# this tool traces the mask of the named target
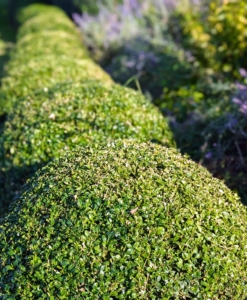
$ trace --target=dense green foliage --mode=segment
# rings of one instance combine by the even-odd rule
[[[88,78],[101,79],[104,81],[112,82],[109,76],[89,58],[87,52],[83,47],[77,31],[75,27],[70,20],[65,17],[64,13],[56,8],[48,8],[45,6],[38,5],[27,7],[21,15],[20,19],[25,21],[18,32],[16,47],[12,53],[10,62],[7,67],[7,75],[2,81],[2,89],[1,109],[7,111],[11,108],[16,99],[41,89],[50,87],[58,83],[64,82],[88,80]],[[41,9],[42,14],[37,13]]]
[[[210,68],[215,72],[222,72],[230,76],[239,77],[238,68],[241,67],[247,67],[246,53],[247,39],[247,31],[246,27],[247,21],[247,6],[246,1],[240,0],[232,0],[226,1],[214,0],[200,13],[196,12],[189,9],[185,11],[181,8],[177,12],[171,19],[171,23],[170,28],[177,40],[179,39],[180,43],[192,52],[199,61],[204,67]]]
[[[218,5],[217,1],[212,1],[210,8],[210,13],[208,18],[209,22],[210,31],[212,42],[217,49],[215,55],[216,60],[220,62],[223,71],[228,72],[232,70],[234,75],[237,76],[237,68],[242,67],[247,67],[246,53],[247,41],[247,5],[246,1],[240,0],[231,0],[226,2],[222,5]]]
[[[174,146],[173,138],[167,122],[153,105],[140,94],[130,89],[114,84],[109,76],[87,56],[87,52],[82,47],[78,38],[78,34],[74,26],[64,15],[60,10],[41,7],[42,13],[36,14],[40,9],[40,5],[28,7],[24,12],[21,19],[25,20],[19,31],[17,45],[8,65],[8,75],[3,80],[2,90],[8,113],[0,140],[0,166],[1,170],[0,179],[1,184],[0,203],[0,212],[3,213],[27,179],[40,167],[53,158],[70,149],[89,144],[95,144],[118,138],[134,138],[144,141],[152,141],[169,146]],[[27,57],[24,52],[29,53]]]
[[[106,146],[86,147],[52,162],[38,172],[28,184],[26,189],[0,227],[1,268],[0,273],[0,294],[5,299],[49,299],[76,299],[245,299],[247,288],[246,261],[247,257],[246,210],[240,203],[237,197],[220,181],[214,178],[202,167],[182,156],[175,150],[150,143],[140,143],[134,141],[117,141]]]
[[[156,109],[140,94],[127,88],[123,88],[117,85],[111,86],[95,81],[78,84],[59,85],[55,88],[27,96],[14,107],[6,122],[1,139],[1,147],[3,152],[1,158],[2,173],[1,178],[4,183],[4,191],[0,197],[1,205],[7,204],[14,194],[25,181],[39,167],[54,157],[58,157],[66,150],[89,144],[96,144],[115,138],[136,138],[144,141],[148,140],[164,144],[169,146],[173,145],[171,133],[166,122]]]

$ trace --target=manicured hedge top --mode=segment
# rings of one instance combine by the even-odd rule
[[[24,37],[28,34],[34,34],[38,35],[42,32],[41,27],[44,26],[45,31],[50,31],[52,32],[56,30],[60,30],[71,34],[72,35],[76,35],[77,33],[77,38],[79,37],[78,32],[76,29],[75,25],[65,16],[63,12],[59,9],[51,13],[49,7],[47,7],[47,11],[44,13],[40,13],[34,17],[30,18],[24,22],[18,31],[18,38],[20,38]]]
[[[39,34],[35,33],[30,33],[26,35],[22,38],[18,40],[15,51],[12,53],[11,60],[11,68],[13,64],[13,59],[17,63],[22,64],[40,56],[43,57],[50,54],[56,54],[59,61],[59,55],[67,55],[71,57],[83,59],[88,58],[88,54],[86,50],[83,49],[81,42],[76,34],[66,33],[68,32],[58,29],[54,31],[44,31]]]
[[[111,83],[113,83],[109,75],[102,71],[100,67],[92,61],[87,59],[79,59],[73,58],[67,55],[60,56],[58,61],[56,53],[47,55],[30,60],[25,64],[20,65],[16,64],[13,68],[9,70],[9,75],[3,79],[4,88],[3,86],[4,96],[8,99],[12,99],[16,103],[18,98],[36,92],[45,88],[49,88],[59,83],[67,83],[71,82],[86,81],[89,79],[96,79]],[[12,102],[10,106],[14,106]]]
[[[65,150],[90,143],[98,143],[108,139],[127,138],[135,138],[146,141],[155,141],[163,144],[167,146],[174,146],[172,135],[167,123],[162,116],[154,106],[140,94],[128,88],[124,88],[116,84],[112,85],[108,85],[97,81],[88,81],[83,83],[59,85],[53,89],[46,89],[37,93],[36,95],[28,96],[17,103],[7,120],[3,134],[4,148],[6,153],[12,160],[16,164],[21,165],[25,164],[29,165],[49,159],[58,155],[62,149]]]
[[[166,121],[154,106],[140,94],[128,88],[124,88],[118,85],[104,84],[98,81],[89,81],[82,84],[61,84],[52,89],[45,89],[20,100],[14,107],[8,117],[0,142],[0,146],[2,150],[0,165],[2,173],[1,175],[5,192],[0,195],[0,207],[10,201],[6,194],[12,197],[13,195],[25,181],[40,166],[55,157],[59,157],[63,152],[76,147],[91,144],[98,144],[109,140],[121,138],[134,138],[144,141],[153,141],[168,146],[175,146],[171,132]]]
[[[35,4],[29,5],[25,7],[25,8],[18,11],[18,16],[17,14],[18,21],[22,24],[27,21],[33,18],[34,17],[38,17],[42,15],[43,16],[44,15],[52,17],[52,19],[66,18],[67,22],[69,22],[69,20],[64,12],[60,9],[55,6],[51,5],[48,5],[36,3]],[[73,24],[70,21],[71,25]],[[64,21],[65,20],[61,21],[64,22]]]
[[[77,151],[51,163],[38,172],[28,184],[26,189],[0,227],[0,295],[5,299],[48,299],[245,299],[247,292],[247,253],[246,210],[232,192],[220,181],[214,178],[203,168],[173,150],[153,144],[140,144],[135,141],[119,141],[96,149],[85,147]]]
[[[101,80],[105,82],[113,82],[109,75],[107,74],[89,58],[87,50],[83,46],[79,33],[74,25],[64,14],[60,9],[36,5],[24,9],[22,20],[25,20],[18,32],[17,44],[11,55],[10,61],[7,67],[7,76],[2,80],[1,97],[0,102],[1,105],[0,114],[9,111],[18,98],[30,94],[34,91],[48,87],[61,82],[74,81],[82,81],[89,78]],[[38,12],[41,7],[43,13]]]

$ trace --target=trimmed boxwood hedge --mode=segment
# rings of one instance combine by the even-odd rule
[[[12,53],[10,61],[7,67],[7,76],[2,80],[1,97],[1,109],[0,114],[2,115],[10,110],[19,97],[22,97],[40,89],[53,86],[55,84],[63,82],[88,80],[88,78],[97,79],[101,80],[105,82],[113,83],[112,78],[90,59],[86,49],[83,46],[79,33],[73,24],[60,9],[47,6],[34,5],[25,9],[21,19],[25,21],[20,28],[18,34],[16,47]],[[43,13],[38,13],[40,8]]]
[[[102,72],[98,65],[89,60],[82,60],[67,56],[60,56],[59,62],[56,55],[47,55],[47,56],[31,60],[27,63],[19,66],[18,65],[9,71],[9,76],[4,78],[3,83],[4,85],[3,89],[6,99],[13,99],[11,106],[12,108],[13,102],[18,102],[21,96],[28,95],[45,88],[49,88],[58,83],[64,83],[88,80],[88,78],[96,79],[111,83],[112,81],[108,75]]]
[[[11,213],[6,217],[0,226],[0,296],[4,299],[195,299],[246,299],[247,289],[247,230],[246,209],[235,195],[220,181],[212,177],[206,170],[174,150],[150,143],[140,143],[130,140],[113,142],[107,146],[85,147],[52,162],[38,172],[27,185],[25,190],[14,206]]]
[[[39,167],[55,157],[59,157],[64,151],[89,144],[97,144],[119,138],[135,138],[139,140],[156,142],[168,146],[175,146],[172,135],[167,123],[155,107],[141,95],[133,90],[116,85],[105,84],[98,81],[89,81],[83,83],[60,85],[52,89],[46,89],[19,101],[12,109],[5,124],[0,143],[2,151],[0,164],[2,172],[0,176],[0,182],[2,181],[2,192],[0,196],[0,203],[3,211],[26,179],[32,175]]]
[[[161,115],[144,97],[129,89],[114,85],[112,79],[97,65],[88,57],[88,53],[82,46],[77,30],[71,21],[59,9],[41,5],[33,5],[23,10],[21,15],[22,25],[18,33],[18,41],[8,66],[8,75],[3,79],[1,100],[4,104],[2,113],[8,113],[0,139],[0,215],[5,212],[9,204],[15,198],[26,179],[33,175],[36,170],[53,158],[58,156],[66,150],[85,145],[103,142],[108,139],[123,138],[134,138],[144,141],[152,140],[168,146],[175,146],[167,121]]]
[[[22,24],[30,19],[34,17],[47,15],[53,16],[53,19],[58,19],[60,15],[64,19],[60,22],[66,23],[67,22],[69,25],[69,20],[66,16],[66,20],[64,18],[65,15],[63,11],[57,7],[52,5],[48,5],[40,3],[34,3],[36,4],[31,4],[21,9],[17,12],[17,18],[18,22]],[[72,26],[72,22],[70,22],[70,26]]]

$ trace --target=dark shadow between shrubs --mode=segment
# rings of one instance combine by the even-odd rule
[[[11,206],[11,205],[18,197],[21,191],[22,191],[27,180],[33,176],[37,170],[41,168],[45,164],[36,164],[29,166],[17,167],[13,167],[8,170],[8,171],[0,173],[0,206],[1,204],[0,211],[0,218],[4,217],[4,214],[6,214]]]

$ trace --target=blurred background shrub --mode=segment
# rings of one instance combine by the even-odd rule
[[[72,17],[83,33],[84,40],[92,54],[93,58],[112,76],[114,80],[122,84],[128,83],[132,88],[140,85],[142,92],[150,94],[153,98],[160,95],[165,85],[180,86],[180,84],[194,76],[195,72],[191,63],[194,59],[190,52],[186,51],[175,43],[171,35],[168,31],[168,24],[170,15],[175,9],[178,2],[170,0],[148,0],[144,2],[137,0],[125,0],[120,3],[116,1],[108,1],[102,2],[97,2],[96,14],[90,14],[86,11],[81,15],[74,13]],[[136,80],[138,80],[139,85],[136,85]]]
[[[158,0],[153,1],[149,0],[143,2],[136,0],[124,0],[122,4],[119,4],[115,1],[104,1],[108,4],[106,5],[102,2],[97,2],[97,9],[98,13],[94,15],[84,12],[82,16],[75,14],[73,16],[74,20],[80,27],[84,35],[85,41],[92,51],[95,56],[95,58],[100,60],[107,56],[107,52],[115,51],[123,46],[131,39],[141,37],[146,40],[163,40],[163,32],[165,29],[167,21],[167,8]]]
[[[214,0],[206,4],[203,9],[199,10],[185,9],[179,6],[175,13],[171,17],[169,25],[169,30],[177,42],[187,49],[189,49],[203,67],[209,68],[215,72],[222,72],[229,77],[239,78],[238,68],[242,67],[246,67],[247,26],[247,5],[246,1],[240,0],[230,0],[228,1]]]

